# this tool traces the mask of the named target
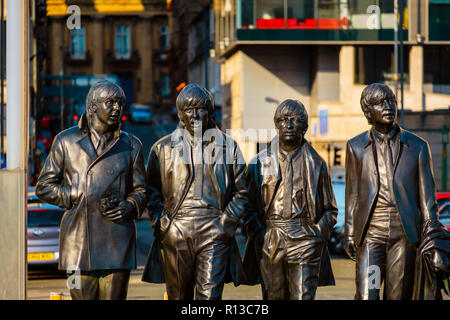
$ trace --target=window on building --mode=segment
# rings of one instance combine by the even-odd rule
[[[167,97],[170,96],[171,91],[170,86],[170,78],[169,74],[162,74],[161,77],[161,81],[160,79],[161,84],[160,89],[161,87],[161,94],[163,97]]]
[[[378,24],[377,29],[393,29],[395,25],[394,4],[394,0],[348,0],[349,19],[350,19],[352,28],[357,29],[372,29]],[[407,21],[408,9],[407,11],[408,1],[406,0],[398,0],[398,4],[403,8],[405,22]],[[379,22],[375,23],[372,17],[377,14],[379,14]],[[377,12],[372,6],[379,7]]]
[[[71,58],[74,59],[84,59],[86,56],[86,46],[85,27],[80,27],[79,29],[75,28],[71,30]]]
[[[429,41],[446,41],[450,40],[450,1],[446,0],[430,0],[429,9]]]
[[[116,27],[115,38],[115,54],[116,58],[121,59],[129,59],[131,55],[131,40],[130,29],[129,25],[117,25]]]
[[[389,29],[394,27],[394,0],[240,0],[238,6],[238,27],[246,29],[286,29],[373,29],[372,23],[368,25],[368,21],[374,14],[379,13],[379,21],[377,24],[377,29]],[[398,0],[404,9],[405,17],[407,21],[407,0]],[[370,6],[376,6],[378,10],[371,8],[369,11]]]
[[[446,94],[450,94],[450,74],[448,70],[448,66],[450,65],[450,46],[425,46],[424,49],[424,90],[425,92]]]
[[[367,85],[375,82],[384,83],[391,85],[395,85],[394,76],[395,71],[394,60],[394,46],[381,46],[378,45],[374,46],[355,46],[355,82],[361,84]],[[403,69],[404,83],[409,83],[409,78],[408,74],[409,70],[409,46],[404,46],[403,58]],[[400,67],[399,69],[399,75],[400,73]]]
[[[287,3],[287,11],[288,19],[295,19],[303,21],[306,19],[313,19],[314,17],[314,12],[315,6],[313,1],[301,0],[288,0]]]
[[[283,1],[273,0],[255,0],[256,10],[256,22],[257,28],[285,28],[284,10],[284,6]]]
[[[160,50],[162,51],[166,50],[168,46],[170,41],[170,37],[169,28],[167,25],[164,25],[159,27],[159,34]]]

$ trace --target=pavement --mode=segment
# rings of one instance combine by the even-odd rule
[[[353,299],[355,289],[354,278],[354,262],[348,259],[338,257],[331,260],[337,286],[319,287],[316,296],[316,300],[349,300]],[[29,300],[49,300],[52,293],[62,294],[63,299],[70,299],[69,290],[66,285],[66,279],[63,274],[55,275],[49,279],[36,279],[28,280],[28,289],[27,294]],[[164,284],[153,284],[140,281],[144,268],[145,267],[141,266],[137,269],[132,271],[129,284],[127,300],[164,300],[164,296],[166,289]],[[226,284],[224,288],[223,295],[223,300],[262,300],[260,285],[250,286],[243,285],[236,287],[232,284]]]

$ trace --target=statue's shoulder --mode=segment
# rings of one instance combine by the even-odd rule
[[[312,145],[309,141],[305,141],[303,147],[304,153],[310,154],[309,155],[308,159],[309,157],[315,164],[316,165],[321,165],[325,164],[326,166],[326,162]]]
[[[68,128],[60,132],[55,136],[55,140],[57,140],[64,143],[72,143],[78,140],[82,135],[78,126],[74,126],[69,128]]]
[[[368,130],[366,131],[361,133],[355,136],[347,141],[347,148],[349,148],[349,147],[353,150],[355,154],[358,154],[362,152],[364,148],[368,145],[370,137],[370,131]]]
[[[367,144],[369,137],[370,132],[367,130],[349,139],[347,143],[353,146],[356,146],[364,144],[364,145]]]
[[[407,130],[402,128],[400,132],[402,141],[404,141],[409,145],[419,147],[428,147],[428,143],[426,140],[419,136]]]
[[[140,139],[136,136],[131,133],[123,131],[122,132],[123,136],[127,141],[127,143],[131,146],[132,150],[137,151],[143,148],[143,145]]]
[[[160,150],[163,148],[168,147],[171,145],[172,137],[173,132],[163,137],[162,137],[154,143],[151,149],[154,150]]]

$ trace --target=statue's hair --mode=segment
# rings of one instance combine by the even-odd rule
[[[301,103],[299,100],[287,99],[280,103],[275,112],[274,119],[275,125],[278,119],[285,113],[293,113],[299,116],[301,122],[303,126],[303,132],[304,134],[307,130],[308,126],[308,114],[306,109],[302,102]]]
[[[380,103],[387,98],[393,98],[395,101],[395,105],[397,102],[395,95],[388,85],[380,83],[373,83],[364,88],[362,92],[360,102],[362,111],[371,126],[373,123],[370,117],[370,109],[371,107]]]
[[[213,114],[214,108],[214,103],[212,94],[205,88],[196,84],[189,84],[183,88],[178,95],[176,101],[176,107],[179,112],[183,110],[187,106],[195,106],[202,105],[207,107],[211,115]]]
[[[88,119],[89,117],[93,106],[110,98],[114,97],[122,100],[122,104],[126,99],[125,94],[121,87],[107,80],[102,80],[93,84],[90,89],[87,95],[86,100],[86,109]],[[100,96],[101,93],[106,91],[106,96]]]

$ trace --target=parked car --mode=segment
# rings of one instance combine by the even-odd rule
[[[53,205],[43,203],[34,195],[34,188],[29,188],[27,216],[28,225],[27,235],[28,233],[27,252],[28,264],[33,266],[42,265],[57,265],[59,260],[59,240],[60,224],[64,213],[64,209]]]
[[[150,106],[137,104],[134,104],[130,105],[128,113],[130,121],[133,123],[151,123],[152,119],[152,109]]]
[[[439,219],[442,224],[446,227],[446,229],[450,231],[450,192],[438,192],[437,194],[437,198],[439,209]]]

